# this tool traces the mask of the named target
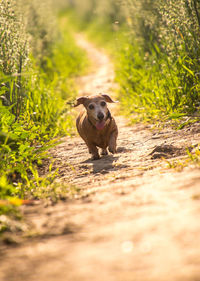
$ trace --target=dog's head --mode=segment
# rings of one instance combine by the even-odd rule
[[[88,116],[90,121],[94,124],[97,129],[99,130],[103,129],[105,125],[109,115],[109,111],[107,106],[107,102],[109,103],[113,103],[116,101],[113,101],[109,95],[105,94],[101,94],[92,96],[87,96],[79,97],[77,100],[77,104],[76,102],[75,107],[81,104],[83,104],[87,111]]]

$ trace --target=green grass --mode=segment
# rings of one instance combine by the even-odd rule
[[[186,154],[182,159],[176,160],[170,160],[164,159],[167,165],[167,168],[174,169],[179,172],[181,172],[184,168],[188,166],[196,168],[200,168],[200,153],[199,146],[195,146],[192,150],[191,152],[191,149],[186,149]]]
[[[41,176],[38,171],[38,167],[43,165],[43,161],[47,156],[49,148],[56,145],[60,136],[69,135],[74,131],[74,121],[72,116],[71,109],[68,103],[74,99],[77,93],[75,80],[77,76],[83,74],[88,64],[86,54],[77,46],[69,29],[65,15],[58,17],[57,27],[59,32],[56,41],[52,43],[48,55],[43,56],[42,61],[29,52],[27,58],[28,64],[19,75],[15,75],[14,71],[8,74],[1,71],[0,80],[1,84],[0,91],[0,133],[0,198],[4,200],[0,204],[0,214],[12,214],[11,210],[24,202],[22,199],[41,198],[53,201],[71,196],[75,191],[75,187],[65,186],[62,187],[54,184],[54,180],[59,171],[52,171],[52,163],[49,167],[49,171],[46,176]],[[4,103],[5,99],[9,99],[8,103]]]

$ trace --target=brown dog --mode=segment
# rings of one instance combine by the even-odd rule
[[[89,151],[92,155],[92,159],[95,160],[100,158],[97,147],[102,148],[102,155],[108,155],[107,148],[112,154],[116,153],[116,141],[118,134],[118,129],[115,121],[107,107],[107,102],[112,103],[114,102],[108,95],[104,94],[98,94],[100,95],[78,97],[76,106],[83,104],[86,110],[82,111],[77,118],[76,123],[77,129],[81,137],[85,142],[88,147]]]

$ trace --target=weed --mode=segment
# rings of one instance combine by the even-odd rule
[[[196,147],[191,153],[188,149],[187,152],[190,162],[194,164],[195,166],[200,167],[200,150],[198,145],[197,149]]]

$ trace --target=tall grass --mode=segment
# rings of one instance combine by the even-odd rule
[[[37,171],[38,165],[42,165],[42,161],[46,154],[46,149],[55,143],[55,137],[71,133],[73,124],[70,109],[66,102],[74,98],[76,93],[74,78],[82,72],[86,64],[86,58],[84,53],[76,45],[72,37],[68,28],[67,22],[60,17],[57,18],[49,0],[41,1],[36,0],[30,1],[21,0],[17,1],[2,0],[0,4],[0,92],[0,199],[10,198],[14,196],[22,198],[35,194],[35,190],[39,187],[48,185],[52,180],[54,176],[51,172],[47,178],[41,178]],[[5,209],[0,203],[0,212]]]
[[[200,83],[199,76],[200,67],[199,62],[199,43],[200,27],[198,18],[200,5],[195,1],[184,0],[170,1],[149,1],[145,0],[141,1],[131,0],[127,8],[127,21],[132,32],[133,36],[128,43],[128,52],[121,51],[121,62],[117,76],[122,86],[122,91],[124,95],[122,99],[126,108],[127,101],[132,104],[131,111],[140,111],[148,115],[154,115],[160,113],[171,115],[175,113],[193,113],[198,110],[200,104],[199,87]],[[130,68],[130,72],[124,72],[125,68]]]

